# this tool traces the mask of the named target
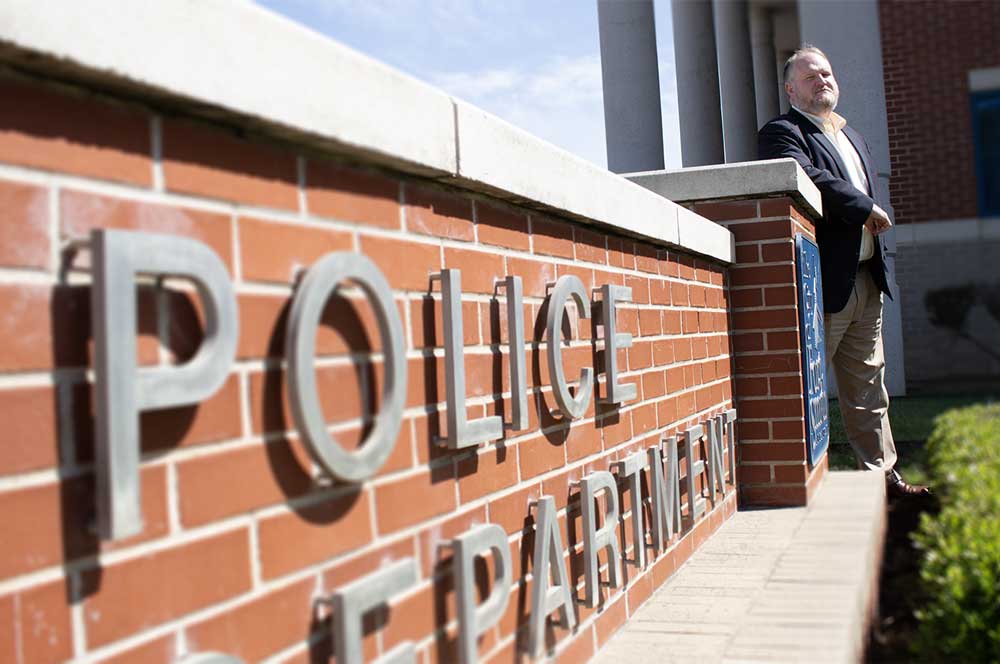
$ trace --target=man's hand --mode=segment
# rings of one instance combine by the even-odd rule
[[[888,230],[892,227],[892,223],[886,213],[879,206],[874,205],[872,211],[866,221],[865,225],[873,235],[878,235]]]

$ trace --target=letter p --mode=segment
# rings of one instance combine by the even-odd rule
[[[93,260],[92,315],[95,348],[98,524],[101,538],[120,539],[142,531],[139,473],[139,418],[140,412],[197,403],[215,393],[224,383],[235,356],[238,332],[236,299],[224,264],[208,246],[195,240],[176,236],[116,230],[93,230],[90,243]],[[205,323],[205,338],[194,357],[181,366],[137,368],[136,363],[136,307],[135,281],[138,274],[181,277],[193,281],[200,296]]]

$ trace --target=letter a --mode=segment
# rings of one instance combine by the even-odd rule
[[[529,621],[529,650],[533,657],[539,657],[544,644],[544,629],[547,617],[555,610],[559,609],[559,622],[565,629],[572,629],[576,623],[572,605],[572,597],[565,567],[563,551],[553,496],[542,496],[537,503],[535,518],[536,525],[532,572],[534,581],[532,589],[531,610]]]

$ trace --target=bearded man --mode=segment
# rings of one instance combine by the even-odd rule
[[[928,487],[907,484],[894,469],[897,457],[888,416],[889,401],[884,379],[885,367],[881,330],[883,293],[891,298],[891,267],[878,236],[893,227],[877,188],[870,150],[860,134],[848,126],[846,120],[834,111],[839,98],[839,89],[827,56],[817,48],[805,44],[788,59],[784,67],[784,85],[791,107],[790,112],[767,123],[759,132],[758,147],[760,159],[795,158],[822,194],[823,216],[816,223],[823,289],[825,347],[827,356],[835,371],[839,392],[839,403],[849,441],[861,466],[886,473],[888,491],[897,496],[929,495]]]

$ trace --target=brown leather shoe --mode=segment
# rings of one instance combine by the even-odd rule
[[[887,489],[890,496],[901,498],[906,497],[931,496],[933,492],[931,491],[930,487],[923,485],[914,485],[908,484],[895,470],[891,470],[886,476]]]

